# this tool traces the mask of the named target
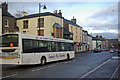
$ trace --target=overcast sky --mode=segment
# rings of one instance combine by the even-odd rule
[[[43,2],[40,4],[46,4],[47,8],[47,10],[42,10],[42,12],[52,12],[56,10],[61,10],[62,12],[63,17],[70,20],[74,17],[73,16],[77,19],[77,24],[83,27],[83,29],[88,31],[88,33],[93,35],[94,36],[99,35],[103,35],[103,37],[108,38],[118,38],[118,26],[117,28],[118,22],[118,3],[116,2]],[[10,13],[14,15],[16,12],[16,10],[25,11],[29,13],[27,14],[33,14],[38,13],[38,4],[40,3],[34,2],[8,2],[8,9]]]

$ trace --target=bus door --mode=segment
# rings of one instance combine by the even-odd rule
[[[22,60],[23,64],[34,64],[35,56],[34,49],[33,51],[34,47],[33,45],[34,43],[32,39],[22,39],[22,43],[23,51],[23,59]]]

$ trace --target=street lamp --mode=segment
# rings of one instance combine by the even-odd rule
[[[40,35],[40,19],[41,7],[43,7],[43,9],[47,9],[46,5],[41,5],[41,3],[39,3],[39,37]]]

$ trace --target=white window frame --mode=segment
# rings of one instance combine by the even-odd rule
[[[5,21],[5,27],[9,27],[9,22],[6,18]],[[6,22],[7,20],[7,24],[6,26]]]

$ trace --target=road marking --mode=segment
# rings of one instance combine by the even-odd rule
[[[70,61],[64,62],[66,64],[71,62],[75,62],[75,60]]]
[[[61,64],[63,63],[57,63],[54,65],[52,65],[45,67],[37,69],[33,69],[32,71],[37,71],[43,69],[50,67],[53,67],[57,65]],[[76,61],[74,60],[72,61],[62,62],[65,63],[67,63],[65,64]]]
[[[48,67],[44,67],[43,68],[35,69],[31,71],[36,71],[47,68]]]
[[[84,78],[99,68],[111,60],[112,59],[108,59],[108,60],[104,62],[97,67],[91,70],[80,77],[80,78]]]
[[[19,74],[13,74],[13,75],[2,77],[2,79],[5,78],[12,77],[17,75]]]
[[[52,66],[47,66],[49,67],[53,67],[57,65],[50,65]]]
[[[118,70],[118,69],[120,66],[120,64],[115,70],[110,79],[111,80],[112,80],[115,74]]]
[[[15,75],[11,75],[11,76],[15,76],[19,74],[13,74]]]

